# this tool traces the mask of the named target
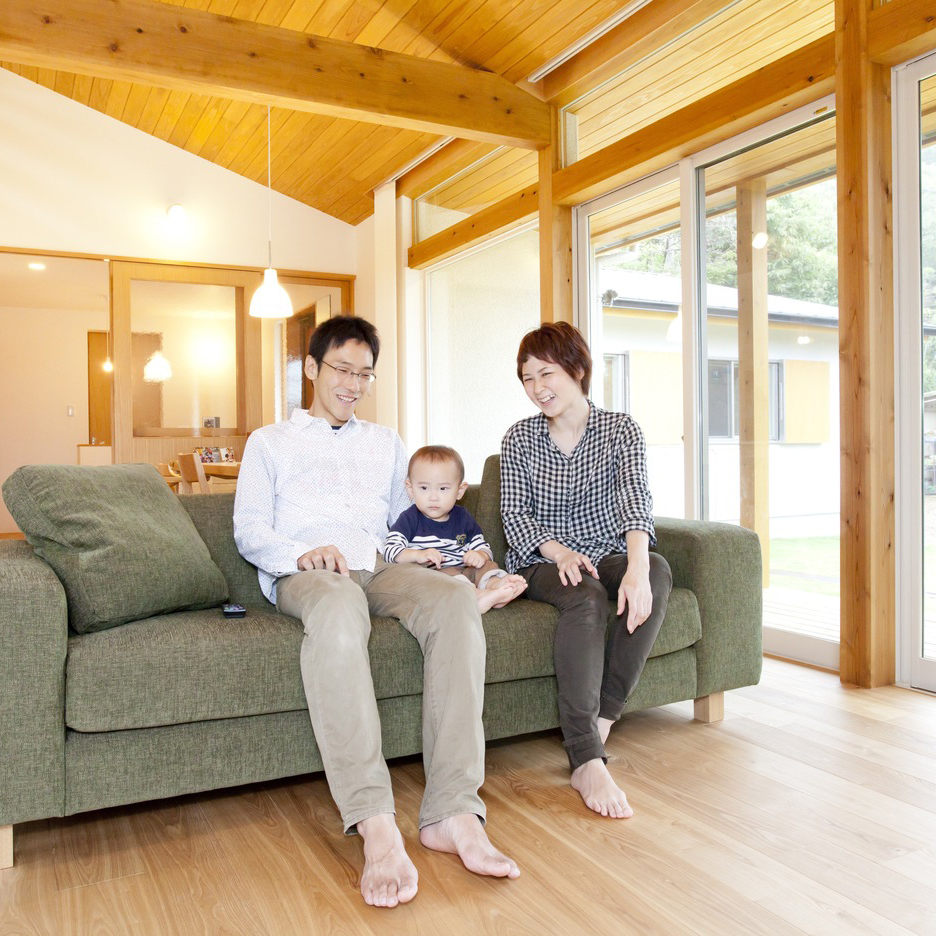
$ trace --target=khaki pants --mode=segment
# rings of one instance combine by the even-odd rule
[[[371,614],[397,618],[419,643],[424,656],[423,717],[423,757],[426,785],[419,816],[419,828],[453,815],[472,813],[484,820],[486,810],[477,792],[484,779],[484,739],[481,719],[485,666],[485,641],[474,593],[463,584],[416,565],[388,565],[378,556],[375,572],[353,570],[348,577],[322,570],[304,571],[277,581],[277,610],[302,619],[305,634],[300,655],[301,671],[312,724],[329,786],[347,832],[353,832],[356,823],[377,814],[395,812],[389,775],[381,750],[381,729],[368,656]]]

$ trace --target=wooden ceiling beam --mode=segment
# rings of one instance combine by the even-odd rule
[[[936,48],[936,11],[931,0],[894,0],[872,10],[868,16],[868,54],[871,60],[879,64],[894,66]]]
[[[550,138],[549,106],[494,73],[383,50],[147,0],[5,0],[0,6],[0,58],[23,64],[157,86],[433,133],[533,149],[548,145]]]
[[[470,245],[480,243],[491,238],[523,221],[533,218],[538,210],[538,185],[533,185],[490,206],[432,236],[410,247],[408,251],[408,267],[415,269],[422,269],[458,253]]]
[[[543,97],[553,105],[566,106],[603,82],[614,77],[680,35],[691,30],[726,7],[728,0],[667,0],[666,4],[655,2],[646,5],[544,77],[541,82]]]

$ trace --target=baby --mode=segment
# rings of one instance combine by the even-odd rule
[[[462,459],[454,449],[443,446],[425,446],[414,453],[410,460],[405,485],[414,504],[400,515],[392,526],[384,548],[386,562],[430,564],[441,571],[476,587],[477,601],[481,614],[493,607],[502,607],[524,591],[528,583],[519,575],[509,575],[497,566],[479,525],[466,509],[455,504],[467,490]]]

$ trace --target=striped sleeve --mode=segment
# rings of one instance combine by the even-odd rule
[[[411,545],[411,539],[415,532],[414,516],[410,508],[401,513],[391,527],[384,546],[383,555],[386,562],[391,563],[395,562],[398,554]]]
[[[467,544],[464,551],[485,551],[493,560],[493,550],[485,538],[483,531],[477,521],[470,513],[466,511],[467,518],[466,527],[466,532],[468,539]]]

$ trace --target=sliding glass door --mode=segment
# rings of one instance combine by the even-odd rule
[[[649,482],[657,515],[685,517],[683,423],[682,266],[681,262],[680,179],[675,169],[657,174],[590,204],[579,216],[578,240],[587,246],[587,275],[580,278],[579,307],[589,311],[582,318],[596,364],[592,381],[592,399],[607,410],[630,413],[641,427],[646,440]]]
[[[895,220],[897,267],[897,319],[899,360],[897,398],[898,465],[899,681],[936,692],[936,54],[895,69]]]
[[[701,489],[702,515],[708,519],[740,524],[759,533],[764,564],[764,647],[778,655],[837,668],[839,653],[839,537],[840,533],[837,254],[835,114],[827,112],[796,128],[739,147],[697,168],[698,199],[703,208],[700,254],[702,376],[704,380]]]
[[[759,533],[764,561],[764,646],[767,652],[837,669],[839,656],[839,424],[835,114],[827,99],[577,208],[578,320],[588,330],[593,356],[604,363],[604,381],[594,381],[593,397],[607,407],[632,413],[647,437],[648,469],[657,514],[741,524]]]

